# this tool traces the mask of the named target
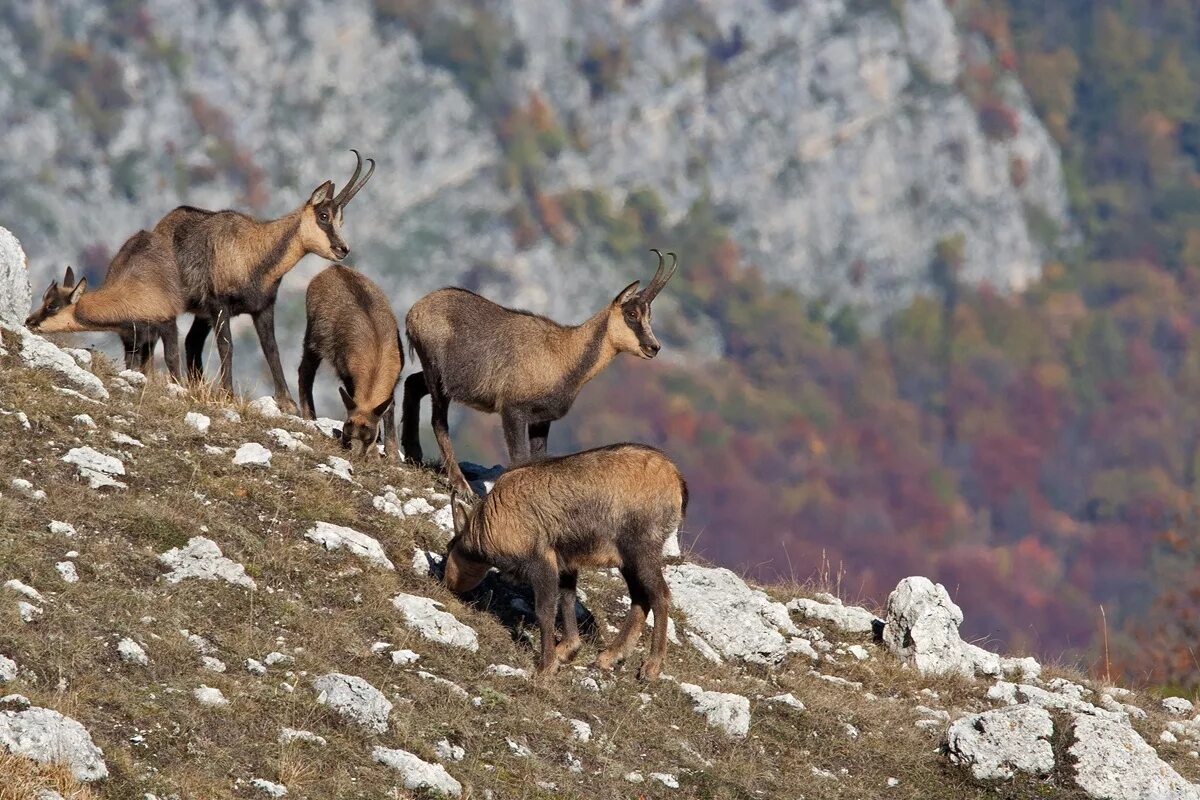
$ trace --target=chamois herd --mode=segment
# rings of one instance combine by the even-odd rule
[[[550,423],[565,416],[583,387],[622,352],[651,360],[662,348],[651,328],[652,302],[675,272],[676,256],[657,251],[658,270],[645,289],[635,280],[581,325],[564,325],[532,313],[506,308],[462,288],[441,288],[416,301],[405,318],[405,333],[422,369],[405,380],[399,438],[408,461],[422,463],[418,429],[421,398],[431,397],[433,431],[450,485],[455,534],[448,547],[444,581],[450,590],[463,594],[479,586],[491,566],[532,583],[542,646],[537,672],[542,679],[576,656],[581,646],[574,609],[578,569],[618,567],[628,586],[631,608],[615,640],[597,656],[596,665],[611,670],[635,647],[650,612],[655,613],[650,651],[638,674],[643,680],[657,678],[665,657],[669,591],[663,572],[663,545],[682,523],[688,500],[687,484],[675,465],[657,449],[629,442],[548,459],[546,451]],[[404,365],[403,339],[387,296],[363,273],[339,263],[351,250],[342,235],[345,208],[375,173],[375,162],[354,151],[357,167],[341,191],[325,180],[299,208],[278,219],[260,220],[233,210],[211,211],[182,205],[126,241],[109,265],[104,285],[93,291],[67,267],[62,283],[53,280],[25,325],[35,332],[113,331],[121,338],[126,368],[148,371],[159,340],[171,379],[182,382],[177,321],[186,312],[195,318],[183,344],[188,381],[203,381],[203,349],[209,334],[215,331],[221,389],[233,394],[232,316],[250,314],[271,374],[278,406],[295,413],[275,338],[273,313],[284,276],[309,252],[334,263],[313,278],[306,291],[307,322],[299,371],[300,414],[314,420],[313,384],[321,362],[328,362],[337,375],[346,414],[339,435],[341,446],[362,457],[377,456],[381,430],[385,459],[399,460],[394,398]],[[449,402],[500,415],[511,467],[483,499],[476,498],[455,459],[448,424]],[[556,619],[561,611],[562,639],[556,637]]]

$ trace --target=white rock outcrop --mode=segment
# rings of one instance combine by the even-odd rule
[[[247,575],[243,566],[223,556],[219,547],[213,540],[203,537],[192,537],[185,547],[172,549],[158,556],[159,562],[171,569],[164,577],[168,583],[177,583],[186,579],[221,580],[233,585],[253,589],[257,588],[254,580]]]
[[[202,705],[213,707],[224,707],[229,705],[229,702],[220,689],[206,685],[202,685],[192,691],[194,699]]]
[[[350,528],[325,522],[316,522],[304,535],[309,539],[320,544],[330,551],[344,549],[355,555],[366,559],[376,565],[388,570],[395,570],[394,564],[388,557],[379,541],[373,537]]]
[[[1092,797],[1107,800],[1196,800],[1200,795],[1200,790],[1158,757],[1156,751],[1131,727],[1115,720],[1080,714],[1073,719],[1073,743],[1068,750],[1077,785]]]
[[[318,702],[332,708],[346,720],[377,733],[384,733],[388,730],[390,713],[393,706],[382,693],[363,678],[341,673],[330,673],[314,679],[313,686],[318,693]]]
[[[694,711],[704,715],[710,726],[721,730],[731,737],[742,738],[748,734],[751,719],[750,712],[750,704],[748,698],[736,694],[704,690],[698,685],[687,683],[680,683],[679,688],[694,701]]]
[[[863,608],[843,605],[842,601],[832,595],[824,594],[815,599],[797,598],[789,601],[786,607],[800,615],[803,619],[820,621],[829,623],[845,633],[872,633],[876,620],[875,615]]]
[[[1053,734],[1053,723],[1049,712],[1037,706],[1024,704],[963,717],[951,724],[947,734],[947,754],[952,763],[968,767],[977,780],[1009,779],[1018,771],[1039,775],[1047,775],[1054,769],[1055,761],[1050,739]]]
[[[141,666],[145,666],[150,663],[150,659],[143,646],[129,637],[125,637],[120,640],[117,645],[117,652],[121,661],[132,664]]]
[[[104,454],[90,447],[71,448],[61,460],[76,467],[81,478],[87,479],[91,488],[95,489],[106,488],[127,488],[126,484],[117,480],[115,476],[125,476],[124,463],[118,458]]]
[[[750,587],[730,570],[685,563],[668,567],[664,572],[671,589],[673,606],[686,615],[688,628],[723,657],[761,664],[777,664],[795,649],[789,638],[801,633],[792,622],[785,606],[772,600],[763,592]]]
[[[32,297],[26,256],[20,243],[12,233],[0,226],[0,325],[15,327],[21,326],[31,309]]]
[[[1026,680],[1036,678],[1041,667],[1033,658],[1004,658],[962,640],[958,631],[963,619],[962,611],[950,598],[945,587],[919,575],[902,580],[889,596],[883,635],[884,644],[898,657],[926,674],[960,674],[968,676],[978,673],[995,676],[1018,675]]]
[[[1182,697],[1167,697],[1162,700],[1161,705],[1164,711],[1175,716],[1186,716],[1192,714],[1194,710],[1192,702]]]
[[[50,371],[70,382],[85,396],[93,399],[104,400],[109,399],[109,393],[99,378],[80,367],[72,357],[52,343],[22,327],[17,327],[14,332],[19,342],[19,355],[25,365],[31,368]]]
[[[199,435],[205,435],[211,427],[211,419],[206,415],[192,411],[185,413],[184,424],[191,428]]]
[[[86,782],[104,779],[108,774],[102,751],[96,746],[87,730],[77,721],[54,710],[36,707],[31,707],[18,711],[0,711],[0,747],[15,755],[26,757],[43,764],[59,764],[65,766],[76,780]]]
[[[462,793],[462,785],[448,773],[442,765],[430,763],[405,750],[385,748],[377,746],[372,750],[372,756],[375,761],[397,771],[405,788],[410,790],[431,789],[450,797],[460,797]]]
[[[3,655],[0,655],[0,683],[10,682],[16,680],[18,673],[17,665],[15,661]]]
[[[463,648],[473,652],[478,651],[478,639],[475,631],[444,610],[442,604],[429,598],[401,593],[393,598],[392,603],[403,615],[405,623],[429,640],[455,647]]]

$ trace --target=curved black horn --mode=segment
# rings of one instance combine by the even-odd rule
[[[356,167],[351,177],[344,186],[341,192],[340,191],[333,201],[336,206],[344,206],[370,177],[374,170],[374,160],[368,159],[370,163],[370,169],[365,177],[360,181],[358,180],[362,170],[363,160],[361,155],[357,150],[352,148],[351,151],[356,157]]]
[[[369,180],[375,171],[376,163],[374,159],[368,158],[368,169],[366,173],[348,192],[340,205],[343,206],[347,204]]]
[[[673,258],[670,267],[666,268],[663,254],[656,247],[650,250],[658,255],[659,263],[655,276],[642,294],[643,299],[648,303],[652,301],[674,273],[677,263],[677,257],[675,253],[670,251],[666,254]]]

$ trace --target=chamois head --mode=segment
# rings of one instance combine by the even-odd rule
[[[379,426],[382,415],[393,402],[392,398],[373,408],[368,409],[360,407],[343,387],[339,386],[339,392],[346,409],[347,415],[339,436],[341,447],[350,450],[356,455],[367,456],[378,453],[375,446],[378,440]]]
[[[374,159],[367,159],[370,166],[365,176],[360,177],[363,160],[357,150],[352,150],[357,160],[355,171],[340,193],[335,196],[333,181],[326,181],[318,187],[303,207],[300,234],[305,250],[333,261],[341,261],[349,252],[349,248],[341,234],[344,208],[354,196],[371,177],[375,169]]]
[[[87,288],[87,279],[82,277],[76,285],[73,269],[68,265],[62,284],[56,280],[52,281],[43,296],[41,306],[26,319],[25,326],[31,330],[39,332],[54,332],[70,330],[73,322],[72,309]]]
[[[635,281],[619,293],[610,305],[608,333],[611,342],[618,352],[632,353],[646,359],[654,358],[662,348],[651,328],[652,311],[651,303],[676,270],[677,258],[675,252],[667,252],[672,260],[670,267],[666,268],[663,254],[656,249],[651,249],[659,258],[657,273],[645,290],[637,291],[641,281]]]
[[[446,586],[453,592],[460,594],[468,592],[477,587],[484,579],[489,569],[489,564],[470,555],[464,544],[465,537],[469,536],[482,504],[480,500],[470,503],[454,492],[451,501],[455,534],[448,547],[445,563],[444,580]]]

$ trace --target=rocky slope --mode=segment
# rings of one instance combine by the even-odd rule
[[[422,470],[340,460],[326,437],[335,422],[282,416],[269,399],[225,405],[112,367],[84,351],[68,352],[7,323],[0,359],[0,685],[0,784],[18,798],[113,796],[196,797],[597,797],[1001,797],[1200,798],[1200,717],[1185,698],[1160,700],[1021,658],[1002,657],[958,638],[963,615],[943,587],[918,576],[902,580],[879,615],[797,587],[753,587],[728,570],[677,560],[667,570],[673,596],[668,672],[654,684],[637,683],[635,664],[609,674],[580,663],[541,686],[531,683],[530,593],[496,575],[468,599],[451,596],[436,581],[450,522],[438,476]],[[602,571],[585,577],[578,614],[590,640],[584,658],[625,611],[620,580]],[[27,290],[5,282],[0,301]]]
[[[649,189],[672,220],[701,198],[710,199],[740,245],[773,281],[877,314],[927,285],[928,267],[938,240],[964,235],[967,279],[1017,287],[1039,272],[1046,236],[1069,225],[1057,151],[1015,82],[999,82],[1011,129],[990,138],[960,83],[963,65],[991,58],[981,42],[962,33],[942,0],[893,2],[648,0],[636,4],[531,0],[413,4],[352,0],[342,3],[197,4],[168,0],[99,4],[82,0],[53,0],[0,11],[0,110],[7,142],[0,160],[0,220],[23,237],[39,282],[67,262],[101,267],[124,238],[180,203],[284,213],[327,176],[343,180],[351,145],[379,159],[380,173],[347,218],[355,262],[383,281],[400,308],[439,284],[467,281],[504,299],[568,318],[579,318],[644,265],[586,229],[580,233],[546,218],[565,193],[594,189],[619,206],[629,191]],[[518,242],[514,221],[529,207],[554,235]],[[537,141],[513,140],[515,118],[541,120]],[[697,336],[694,349],[720,346]],[[303,275],[285,285],[299,292]]]

